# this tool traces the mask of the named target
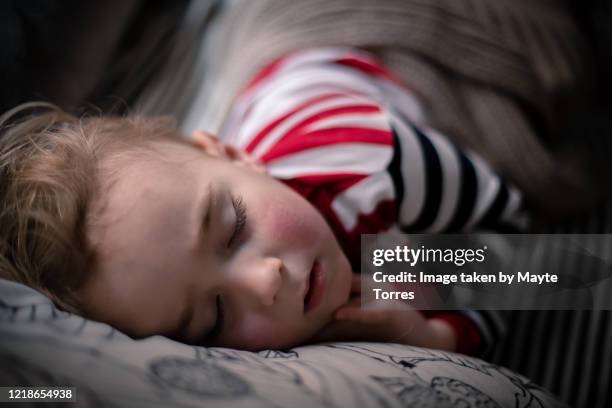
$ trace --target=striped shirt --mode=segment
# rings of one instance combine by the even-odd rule
[[[489,165],[475,153],[454,145],[445,136],[428,126],[424,110],[414,93],[369,54],[352,48],[317,48],[288,55],[269,65],[256,76],[239,96],[221,133],[225,141],[250,153],[264,162],[270,175],[283,181],[311,202],[326,218],[353,265],[358,267],[360,260],[360,234],[404,232],[459,232],[480,228],[508,230],[519,229],[525,223],[521,194],[491,170]],[[460,351],[472,353],[488,348],[502,331],[503,322],[493,313],[467,311],[463,313],[437,313],[436,317],[446,319],[457,331]]]

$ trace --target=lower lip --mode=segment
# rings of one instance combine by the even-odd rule
[[[308,293],[306,295],[304,306],[304,313],[307,313],[312,310],[316,308],[322,301],[324,297],[325,291],[325,274],[323,269],[318,261],[315,261],[309,279],[310,284]]]

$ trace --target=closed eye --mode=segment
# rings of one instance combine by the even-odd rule
[[[232,196],[232,204],[234,208],[235,214],[235,224],[231,235],[226,246],[230,248],[234,245],[236,241],[240,236],[244,229],[246,225],[247,220],[246,207],[241,196],[238,197]]]

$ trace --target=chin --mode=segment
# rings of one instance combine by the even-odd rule
[[[343,254],[343,259],[341,263],[342,266],[339,268],[338,277],[340,289],[340,301],[338,307],[349,301],[350,296],[351,284],[353,273],[352,269],[348,260]]]

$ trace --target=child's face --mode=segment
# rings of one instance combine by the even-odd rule
[[[159,142],[160,154],[133,163],[120,171],[117,182],[112,184],[100,201],[96,219],[88,231],[98,255],[95,270],[82,290],[85,313],[91,317],[106,322],[135,337],[161,334],[189,343],[199,343],[248,349],[283,348],[305,341],[330,321],[332,312],[348,300],[351,269],[332,232],[318,211],[303,198],[280,182],[228,159],[210,157],[197,148],[175,142]]]

